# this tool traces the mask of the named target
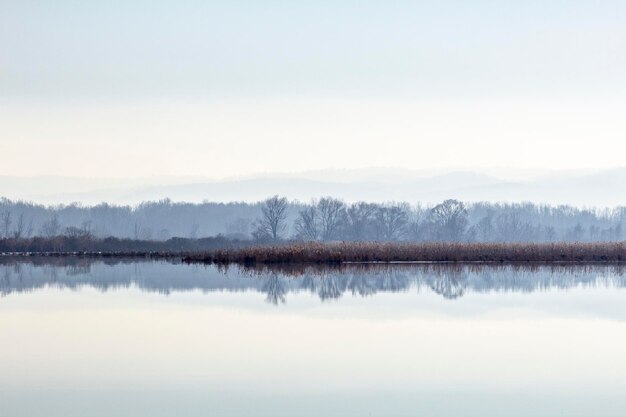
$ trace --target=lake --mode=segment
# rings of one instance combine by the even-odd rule
[[[225,416],[481,416],[626,416],[626,271],[615,266],[561,267],[505,267],[438,265],[357,265],[325,269],[300,267],[250,270],[160,261],[108,261],[73,258],[1,258],[0,267],[0,417]]]

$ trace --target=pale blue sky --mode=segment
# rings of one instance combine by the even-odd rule
[[[525,140],[547,145],[545,152],[557,152],[567,140],[583,146],[586,140],[609,148],[626,134],[622,111],[626,93],[626,1],[398,1],[394,2],[336,1],[50,1],[4,0],[0,5],[0,98],[4,162],[1,174],[58,173],[45,159],[63,160],[63,175],[154,175],[159,174],[225,176],[240,173],[333,167],[386,166],[413,167],[414,162],[386,151],[354,151],[355,141],[372,150],[382,144],[412,152],[430,152],[431,156],[415,163],[426,167],[514,165],[524,167],[621,165],[616,156],[590,152],[551,154],[535,159],[540,148],[517,160],[497,150],[473,152],[466,142],[474,140],[477,149],[497,142],[507,147]],[[343,160],[314,153],[295,164],[296,150],[314,140],[335,145]],[[172,136],[196,152],[178,152],[176,162],[164,161],[167,155],[145,149],[148,143],[166,143]],[[81,165],[66,156],[79,142],[90,153],[98,152],[109,169]],[[206,158],[227,152],[234,135],[239,146],[252,148],[225,162],[211,160],[209,164],[194,162],[200,152]],[[259,159],[258,139],[282,150]],[[152,155],[140,169],[126,156]],[[462,157],[451,157],[445,151],[457,145],[464,149]],[[24,163],[44,149],[37,168]],[[373,121],[375,135],[368,126],[374,114],[388,114]],[[113,149],[99,149],[103,141],[112,143]],[[295,110],[298,122],[286,119]],[[114,148],[122,142],[127,150]],[[256,127],[246,133],[245,125]],[[507,115],[498,123],[501,111]]]
[[[458,0],[377,2],[365,1],[144,1],[25,1],[3,0],[0,13],[1,89],[5,95],[85,96],[165,96],[174,95],[215,96],[279,95],[290,94],[432,97],[538,95],[623,95],[626,85],[626,3],[622,1],[462,1]]]

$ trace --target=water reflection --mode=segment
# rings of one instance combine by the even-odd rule
[[[281,416],[386,417],[433,416],[482,417],[623,416],[626,405],[622,390],[626,383],[626,290],[626,275],[620,266],[491,267],[476,265],[354,265],[332,268],[302,267],[247,269],[192,265],[160,261],[23,258],[0,258],[0,365],[0,416],[25,417],[64,417],[217,415],[227,417]]]
[[[133,286],[145,291],[167,294],[173,291],[253,291],[264,293],[268,302],[276,305],[286,303],[290,293],[307,292],[317,295],[321,301],[337,300],[345,294],[362,297],[372,296],[381,292],[399,292],[413,290],[428,290],[450,300],[462,297],[469,292],[532,292],[556,288],[565,289],[580,286],[603,286],[626,287],[626,272],[622,266],[565,266],[513,266],[413,264],[409,265],[345,265],[340,267],[322,268],[309,266],[250,269],[234,267],[227,268],[199,265],[189,265],[164,261],[112,260],[38,258],[2,258],[0,262],[0,294],[4,296],[14,293],[33,291],[48,287],[74,289],[89,286],[102,291]]]

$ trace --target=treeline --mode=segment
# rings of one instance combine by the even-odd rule
[[[300,241],[366,241],[389,242],[401,241],[414,242],[542,242],[573,241],[578,242],[619,241],[624,239],[623,223],[626,219],[626,209],[622,207],[603,210],[582,209],[566,206],[535,205],[530,203],[518,204],[476,203],[467,205],[460,201],[450,199],[432,207],[412,206],[407,203],[376,204],[363,202],[348,204],[338,199],[324,198],[309,204],[301,204],[292,224],[289,219],[290,201],[275,195],[263,203],[260,216],[254,224],[253,237],[261,241],[279,241],[288,238]]]
[[[165,241],[122,239],[114,237],[101,238],[94,238],[88,235],[79,236],[62,236],[50,237],[17,238],[0,239],[0,253],[46,253],[61,253],[84,252],[94,253],[99,252],[110,255],[122,254],[135,255],[148,252],[159,253],[165,256],[188,252],[201,252],[219,249],[232,249],[241,248],[251,245],[251,240],[242,241],[235,239],[230,239],[220,235],[213,237],[195,239],[183,238],[171,238]]]
[[[207,202],[198,204],[190,203],[175,203],[168,199],[143,203],[136,206],[103,204],[92,206],[84,206],[78,203],[64,205],[48,206],[22,201],[14,201],[0,198],[0,238],[31,238],[36,236],[49,238],[62,235],[71,236],[88,234],[94,237],[103,238],[111,236],[124,239],[164,241],[174,237],[194,239],[211,236],[224,235],[233,239],[249,239],[251,234],[251,224],[260,212],[260,203],[223,203]]]
[[[464,242],[547,242],[570,241],[587,242],[624,240],[625,207],[601,209],[543,205],[528,203],[476,203],[468,204],[455,200],[448,200],[432,206],[402,202],[376,203],[361,202],[349,203],[330,197],[304,203],[275,196],[259,203],[177,203],[167,200],[148,202],[135,206],[117,206],[104,203],[94,206],[75,204],[56,206],[45,206],[28,202],[0,199],[0,239],[16,242],[44,238],[50,241],[61,237],[68,238],[67,242],[89,239],[101,240],[108,237],[148,242],[165,242],[174,238],[194,240],[210,236],[218,236],[229,241],[277,242],[282,241],[395,241],[418,242],[441,241]]]

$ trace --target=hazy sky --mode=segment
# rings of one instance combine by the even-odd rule
[[[0,175],[150,176],[155,175],[194,175],[216,177],[254,173],[328,168],[382,166],[414,168],[461,167],[580,168],[624,165],[626,127],[626,1],[410,1],[384,2],[358,1],[107,1],[51,1],[3,0],[0,5]]]

